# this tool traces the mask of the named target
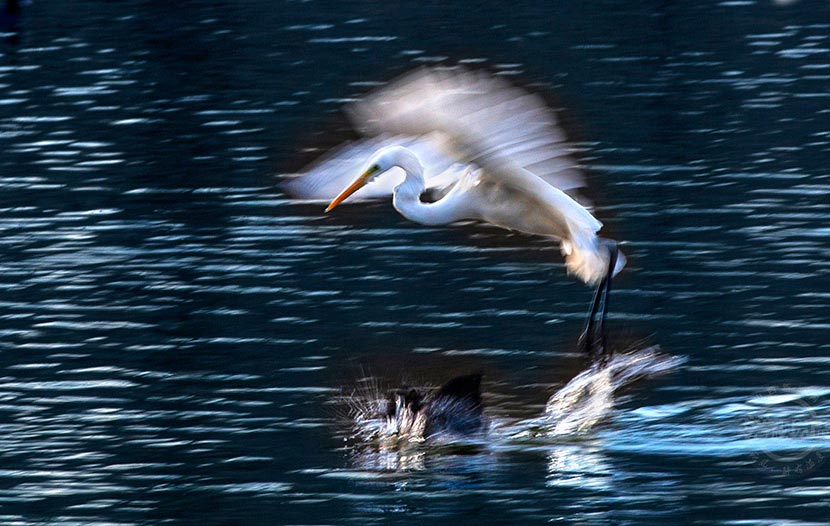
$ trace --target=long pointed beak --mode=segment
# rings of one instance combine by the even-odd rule
[[[373,167],[362,174],[345,189],[332,200],[325,210],[326,214],[351,195],[367,184],[370,178],[377,170],[377,168]]]
[[[336,207],[343,201],[361,188],[366,184],[367,179],[365,173],[355,180],[350,186],[345,189],[330,202],[325,211],[327,213]]]

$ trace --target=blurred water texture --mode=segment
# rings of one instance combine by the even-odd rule
[[[36,1],[23,7],[21,36],[0,46],[0,524],[349,524],[394,523],[783,524],[803,526],[826,523],[830,445],[829,287],[830,13],[826,2],[709,1],[697,2],[417,3],[350,1]],[[539,92],[559,108],[581,151],[598,214],[610,236],[624,241],[630,265],[616,283],[611,316],[613,336],[622,344],[644,338],[690,360],[679,371],[624,393],[609,421],[578,440],[472,455],[435,453],[399,469],[364,469],[344,452],[337,399],[368,376],[385,385],[440,383],[453,375],[482,370],[488,412],[520,419],[540,415],[549,396],[585,365],[574,346],[591,292],[563,274],[558,249],[543,240],[483,227],[427,228],[402,220],[387,202],[347,207],[325,218],[320,207],[294,203],[277,188],[279,177],[350,136],[339,110],[344,102],[420,64],[443,62],[487,68]]]

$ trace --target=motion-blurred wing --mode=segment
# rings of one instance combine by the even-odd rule
[[[383,133],[417,135],[438,131],[447,135],[461,160],[485,166],[497,158],[499,165],[509,164],[532,174],[560,190],[567,191],[584,186],[584,176],[571,155],[571,149],[553,111],[538,97],[511,85],[506,80],[483,73],[460,70],[421,69],[405,76],[350,107],[350,114],[356,127],[370,134]]]
[[[397,145],[407,147],[419,157],[423,165],[427,189],[442,195],[457,181],[462,169],[457,164],[456,159],[444,152],[443,142],[439,134],[431,134],[422,137],[400,136],[382,136],[355,142],[345,143],[322,157],[283,184],[283,188],[293,196],[301,199],[327,201],[333,199],[359,175],[370,157],[380,149],[388,146]],[[396,168],[385,173],[355,193],[354,199],[366,199],[377,198],[391,195],[395,187],[403,181],[405,174],[401,169]]]

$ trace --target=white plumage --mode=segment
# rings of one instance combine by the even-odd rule
[[[483,72],[430,69],[418,69],[346,108],[353,124],[368,139],[343,145],[285,184],[287,190],[300,199],[331,200],[329,210],[354,193],[355,198],[374,198],[392,195],[395,208],[408,219],[424,224],[447,224],[462,220],[477,220],[518,231],[559,239],[568,271],[588,283],[598,283],[607,273],[609,251],[597,234],[603,225],[573,197],[575,189],[584,186],[584,175],[572,158],[570,148],[554,114],[539,98]],[[437,201],[425,204],[420,198],[426,191]],[[625,260],[620,254],[614,273],[623,268]]]

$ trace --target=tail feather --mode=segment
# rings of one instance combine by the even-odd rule
[[[562,252],[565,257],[568,273],[575,275],[582,281],[590,285],[594,285],[607,275],[610,253],[610,244],[615,242],[594,236],[575,236],[569,240],[563,240],[561,247]],[[626,258],[622,252],[618,252],[617,261],[612,275],[616,275],[626,265]]]

